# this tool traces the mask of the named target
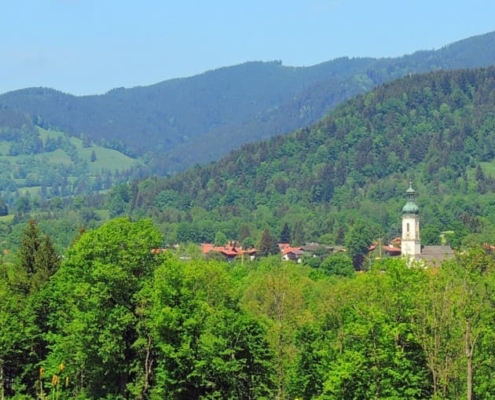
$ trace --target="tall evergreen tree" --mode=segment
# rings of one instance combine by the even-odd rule
[[[283,243],[291,243],[291,231],[289,226],[288,223],[284,223],[280,236],[280,242]]]
[[[40,231],[36,221],[31,219],[28,223],[28,225],[23,234],[21,245],[18,252],[18,264],[24,279],[21,283],[23,290],[26,294],[30,292],[31,287],[30,282],[32,277],[36,271],[36,255],[40,246]]]
[[[51,275],[57,270],[60,263],[59,257],[52,242],[51,238],[47,235],[43,238],[40,230],[35,220],[29,220],[28,226],[24,232],[18,254],[18,265],[23,278],[20,284],[25,294],[39,291],[48,280]]]
[[[277,241],[272,235],[268,229],[265,229],[262,234],[260,242],[258,248],[258,254],[261,256],[265,256],[277,254],[280,252]]]
[[[46,337],[48,330],[48,311],[44,288],[48,282],[50,277],[58,268],[60,261],[49,235],[43,236],[35,220],[29,220],[27,227],[24,232],[17,255],[16,272],[13,279],[9,281],[9,286],[16,297],[18,306],[24,310],[20,318],[24,318],[25,330],[25,340],[30,349],[20,357],[16,358],[12,364],[6,366],[8,371],[14,371],[19,380],[19,384],[27,388],[29,396],[34,397],[38,395],[39,388],[36,387],[37,375],[32,373],[37,369],[36,365],[47,356],[48,352]],[[18,343],[14,343],[16,349],[21,349],[27,346]]]

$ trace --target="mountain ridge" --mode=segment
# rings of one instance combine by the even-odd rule
[[[87,135],[95,142],[104,141],[132,156],[151,154],[151,170],[159,175],[179,171],[198,163],[203,164],[216,159],[245,143],[264,139],[279,134],[285,134],[315,122],[343,101],[383,83],[409,74],[441,69],[471,68],[495,64],[495,31],[452,43],[437,50],[424,50],[396,58],[351,58],[343,57],[308,67],[284,67],[280,61],[264,62],[250,62],[230,67],[224,67],[186,78],[179,78],[127,89],[115,88],[102,95],[75,96],[44,88],[29,88],[0,95],[0,105],[29,114],[40,127],[62,130],[73,136]]]

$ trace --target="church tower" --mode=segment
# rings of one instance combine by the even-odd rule
[[[410,184],[410,188],[406,191],[407,197],[407,201],[402,210],[402,228],[401,251],[402,255],[416,259],[418,259],[421,253],[420,233],[419,224],[419,210],[414,200],[415,198],[415,192]]]

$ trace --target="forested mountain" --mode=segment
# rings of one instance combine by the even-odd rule
[[[31,88],[3,94],[0,98],[0,105],[29,114],[34,123],[44,128],[55,128],[79,137],[82,133],[97,143],[123,151],[132,156],[154,153],[152,162],[150,156],[147,161],[155,172],[162,173],[180,170],[192,165],[216,159],[243,144],[290,132],[318,120],[339,103],[384,82],[409,74],[441,69],[488,66],[495,62],[495,32],[453,43],[437,51],[421,51],[404,57],[385,59],[362,58],[354,59],[342,58],[310,67],[287,67],[278,62],[253,62],[208,72],[193,77],[166,81],[151,86],[128,89],[114,89],[103,95],[78,97],[45,88]]]
[[[337,107],[315,125],[257,143],[247,144],[216,162],[165,178],[152,178],[114,186],[106,200],[104,196],[54,198],[43,205],[22,197],[33,209],[16,213],[13,227],[0,220],[0,397],[7,399],[33,398],[244,399],[423,399],[492,398],[494,391],[495,256],[493,251],[495,212],[495,67],[478,69],[428,72],[386,83]],[[423,245],[443,239],[460,251],[438,268],[427,268],[400,258],[368,256],[364,273],[355,274],[350,257],[366,235],[365,253],[372,239],[385,241],[397,235],[404,195],[410,180],[417,191]],[[228,262],[200,255],[198,242],[224,240],[255,245],[269,233],[297,245],[309,240],[346,245],[348,252],[315,254],[299,263],[282,262],[278,256]],[[9,115],[26,135],[35,127],[21,114]],[[126,215],[132,218],[114,218],[99,227],[97,212],[107,209],[111,217]],[[58,255],[51,231],[65,239],[63,258]],[[72,222],[88,224],[74,236]],[[10,247],[13,236],[18,239],[18,248]]]
[[[255,144],[248,144],[217,162],[203,167],[196,167],[170,178],[146,180],[133,189],[133,196],[128,196],[127,212],[139,215],[151,215],[164,225],[171,240],[199,242],[213,240],[216,232],[221,231],[229,238],[238,239],[240,227],[247,224],[253,237],[258,237],[262,229],[269,227],[278,235],[285,222],[291,226],[297,242],[322,239],[340,242],[356,220],[365,219],[378,235],[387,238],[397,234],[400,211],[410,179],[418,192],[426,238],[428,229],[436,232],[454,230],[459,235],[457,245],[461,240],[490,241],[495,212],[492,193],[495,189],[494,169],[495,143],[495,68],[488,69],[439,71],[422,75],[412,75],[382,86],[339,107],[314,126]],[[120,201],[118,192],[114,192],[113,201]]]

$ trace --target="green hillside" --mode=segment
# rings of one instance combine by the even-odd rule
[[[0,164],[2,168],[0,175],[0,195],[10,203],[17,194],[29,193],[35,197],[49,198],[55,196],[66,196],[76,194],[84,194],[109,188],[113,184],[119,182],[119,175],[136,168],[139,164],[136,160],[115,150],[97,145],[87,140],[68,136],[62,132],[51,130],[46,130],[31,124],[25,124],[18,126],[11,124],[0,129]]]
[[[107,196],[69,197],[61,201],[53,191],[49,193],[52,199],[48,204],[37,204],[33,197],[9,203],[10,213],[20,214],[14,223],[39,215],[50,220],[69,221],[74,235],[80,225],[95,226],[103,219],[126,214],[136,219],[151,217],[164,233],[164,244],[213,242],[220,237],[256,245],[267,228],[276,239],[289,230],[293,245],[313,241],[334,245],[345,244],[355,227],[365,227],[373,238],[385,242],[400,234],[400,211],[405,201],[405,192],[411,180],[418,194],[417,202],[421,210],[422,244],[439,244],[442,232],[451,232],[442,238],[457,249],[475,243],[494,243],[495,205],[492,194],[495,189],[495,90],[495,67],[487,69],[442,71],[410,76],[383,85],[340,106],[315,125],[257,143],[247,144],[216,162],[165,178],[156,177],[112,186]],[[71,236],[65,235],[60,238],[65,245]],[[100,175],[99,185],[107,184]],[[61,227],[49,231],[57,233]]]
[[[495,32],[451,44],[437,51],[421,51],[403,57],[384,59],[362,58],[350,59],[345,57],[309,67],[288,67],[279,62],[254,62],[223,68],[188,78],[165,81],[150,86],[127,89],[117,88],[103,95],[78,97],[44,88],[33,88],[7,93],[0,97],[0,105],[29,114],[38,126],[62,131],[78,137],[83,134],[95,142],[135,157],[150,152],[148,166],[156,173],[161,174],[182,170],[195,164],[216,160],[243,144],[290,132],[316,122],[338,104],[385,82],[413,73],[421,73],[433,70],[488,66],[495,63]]]
[[[375,236],[387,239],[397,234],[400,210],[405,200],[404,194],[411,180],[419,195],[418,199],[426,232],[454,230],[462,241],[493,241],[492,228],[495,218],[495,205],[492,194],[495,189],[495,90],[495,68],[473,70],[440,71],[423,75],[414,75],[386,84],[339,107],[314,126],[256,144],[248,144],[217,162],[204,167],[196,167],[168,179],[142,181],[129,211],[152,216],[165,226],[171,240],[200,242],[212,241],[218,231],[233,239],[239,239],[241,227],[246,226],[251,236],[258,238],[262,230],[268,227],[278,236],[284,224],[289,225],[297,242],[308,240],[323,240],[340,243],[354,221],[363,220],[374,230]]]

